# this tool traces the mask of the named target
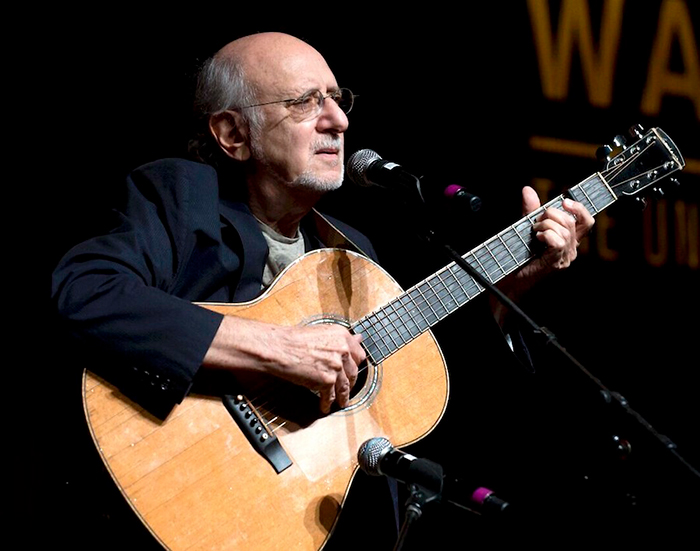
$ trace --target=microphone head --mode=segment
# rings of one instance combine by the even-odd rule
[[[365,473],[375,476],[379,476],[383,474],[380,469],[380,464],[382,459],[392,448],[390,441],[383,437],[375,437],[364,442],[358,450],[358,461],[361,468]]]
[[[368,187],[373,185],[371,181],[367,179],[367,172],[371,163],[382,159],[377,153],[369,149],[366,149],[355,152],[348,160],[347,165],[347,174],[351,181],[357,185],[364,187]]]

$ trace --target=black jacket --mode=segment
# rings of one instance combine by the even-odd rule
[[[53,273],[53,298],[67,332],[78,341],[80,349],[98,353],[90,359],[91,370],[104,374],[126,394],[155,413],[165,413],[185,396],[221,322],[222,315],[196,305],[192,302],[239,302],[252,299],[260,293],[263,269],[268,249],[257,222],[244,203],[227,198],[226,190],[220,188],[217,172],[210,166],[181,159],[164,159],[137,168],[127,179],[125,201],[110,232],[85,241],[68,252]],[[337,220],[331,221],[372,258],[376,256],[370,243],[363,235]],[[325,246],[307,221],[301,226],[307,251]]]

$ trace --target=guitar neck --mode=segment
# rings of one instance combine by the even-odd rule
[[[363,334],[363,342],[369,357],[376,365],[483,292],[484,288],[474,278],[453,262],[411,288],[381,308],[366,316],[353,325],[352,331]],[[530,261],[536,253],[532,227],[539,215],[547,208],[561,208],[566,196],[582,203],[592,215],[596,215],[615,201],[616,197],[601,174],[597,173],[570,189],[567,193],[551,201],[464,255],[463,259],[488,281],[494,284]]]
[[[549,208],[563,209],[564,198],[568,197],[579,202],[594,216],[615,202],[618,198],[638,196],[643,191],[657,185],[658,181],[683,168],[685,163],[679,150],[665,132],[655,127],[643,135],[634,128],[638,141],[611,157],[604,171],[592,175],[560,196],[520,220],[462,257],[484,280],[494,284],[530,261],[536,253],[532,226],[543,211]],[[380,362],[429,329],[438,322],[483,292],[484,288],[454,262],[419,283],[384,306],[355,323],[350,330],[363,334],[363,342],[369,357],[375,364]]]

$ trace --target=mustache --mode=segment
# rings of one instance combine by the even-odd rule
[[[313,143],[312,149],[316,151],[324,149],[342,149],[343,144],[343,140],[338,136],[322,136]]]

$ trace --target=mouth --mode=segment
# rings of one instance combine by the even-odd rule
[[[342,141],[336,137],[324,136],[315,143],[314,154],[323,157],[337,159],[342,153]]]
[[[335,148],[322,148],[315,151],[314,157],[319,160],[325,165],[329,166],[336,167],[342,164],[342,156],[341,149]]]

